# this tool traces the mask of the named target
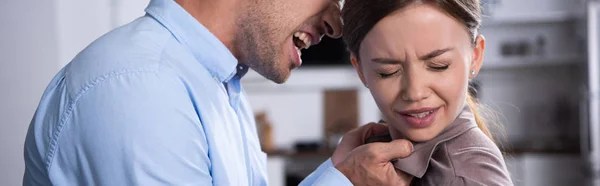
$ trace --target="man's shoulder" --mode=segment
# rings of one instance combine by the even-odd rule
[[[95,41],[79,53],[64,69],[64,77],[71,94],[74,94],[83,88],[101,80],[117,76],[135,73],[146,72],[158,72],[163,70],[167,67],[172,68],[176,68],[179,66],[170,64],[182,61],[194,60],[192,55],[174,38],[168,30],[151,18],[146,16],[138,19],[128,24],[118,28],[106,34]]]

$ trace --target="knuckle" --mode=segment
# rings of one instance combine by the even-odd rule
[[[380,152],[379,154],[375,145],[369,145],[371,146],[367,146],[366,151],[366,157],[367,157],[372,160],[377,160],[381,158]]]
[[[412,143],[407,140],[396,140],[395,144],[393,144],[402,150],[406,152],[408,152],[412,151],[413,145],[412,147]]]

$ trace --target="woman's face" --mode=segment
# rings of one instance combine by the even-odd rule
[[[469,79],[473,77],[471,70],[477,73],[483,60],[484,40],[483,36],[478,36],[474,47],[466,27],[460,22],[434,5],[426,4],[414,4],[389,15],[377,23],[369,32],[361,43],[358,60],[353,55],[352,62],[364,83],[368,86],[379,108],[390,126],[390,133],[394,139],[401,138],[407,138],[416,142],[422,142],[432,139],[453,122],[465,105]]]

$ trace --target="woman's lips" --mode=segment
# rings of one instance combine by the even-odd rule
[[[398,112],[403,119],[412,127],[415,128],[425,128],[431,125],[433,122],[437,113],[439,107],[437,108],[424,108],[418,109],[399,112]]]

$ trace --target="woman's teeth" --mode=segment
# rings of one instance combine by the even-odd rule
[[[434,111],[428,111],[424,112],[416,114],[407,114],[410,116],[414,117],[421,118],[425,117],[433,112]]]
[[[311,46],[311,38],[307,33],[301,32],[295,32],[294,35],[294,37],[298,39],[298,41],[299,41],[303,42],[300,44],[296,44],[296,45],[298,48],[307,49]]]

